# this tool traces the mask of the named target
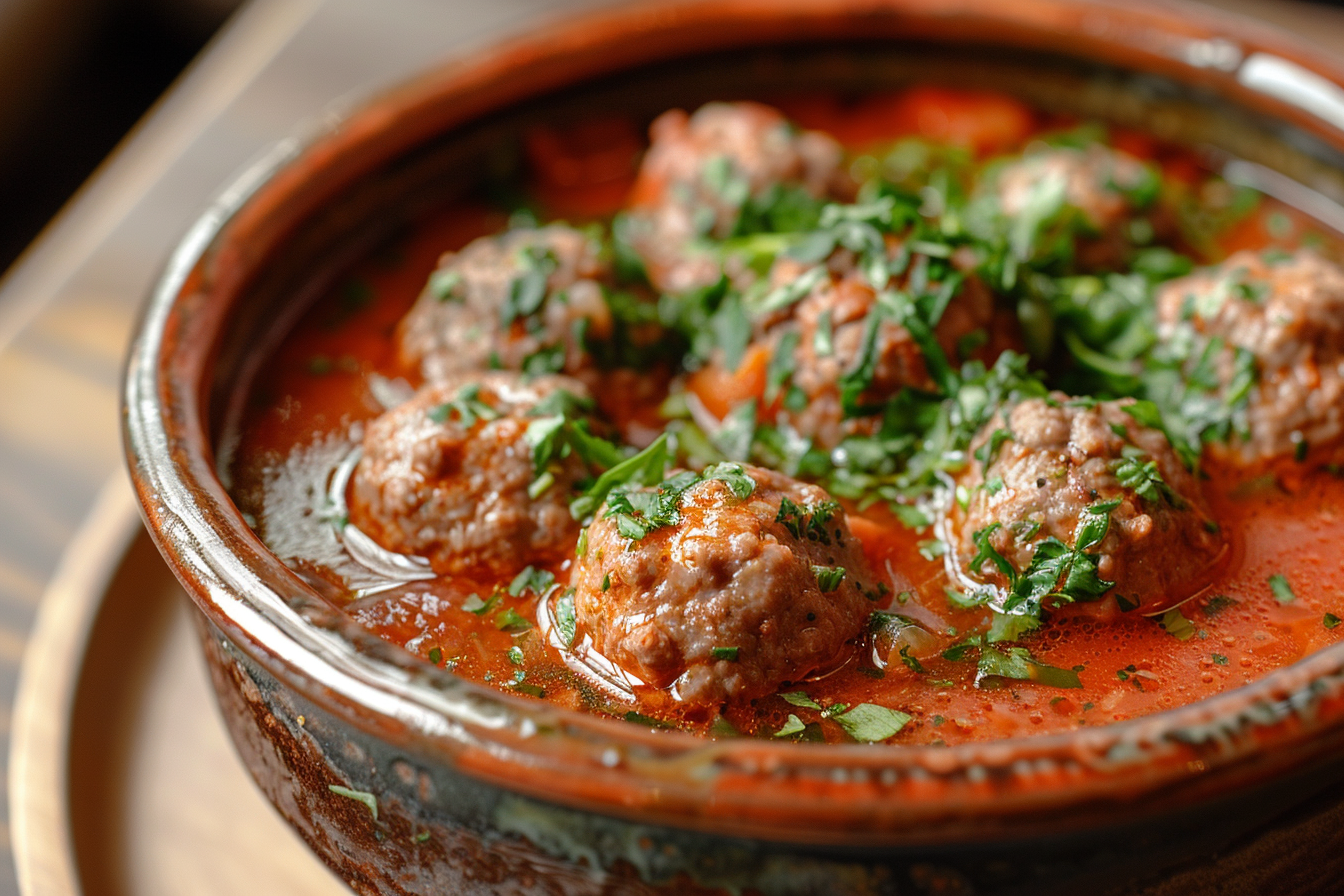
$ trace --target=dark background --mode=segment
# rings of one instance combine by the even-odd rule
[[[241,0],[0,0],[0,117],[0,273],[10,265],[213,36]]]
[[[24,249],[215,34],[242,0],[0,0],[0,119],[0,272],[6,271]],[[1344,6],[1344,0],[1315,0],[1319,5]]]

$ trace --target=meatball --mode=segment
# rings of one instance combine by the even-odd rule
[[[572,579],[577,620],[603,655],[652,686],[673,688],[677,699],[704,706],[758,697],[844,661],[880,593],[857,539],[850,533],[844,511],[821,489],[759,467],[720,465],[734,473],[713,479],[684,473],[665,482],[660,496],[675,508],[671,519],[635,540],[622,533],[620,492],[614,493],[597,512]],[[657,489],[636,489],[646,497]]]
[[[987,532],[987,541],[1019,574],[1029,569],[1042,540],[1053,537],[1073,549],[1080,519],[1092,507],[1115,502],[1104,539],[1086,552],[1095,556],[1098,576],[1114,584],[1105,596],[1123,596],[1128,607],[1138,603],[1145,613],[1170,608],[1206,585],[1224,553],[1225,542],[1204,501],[1199,483],[1180,461],[1163,432],[1138,423],[1127,411],[1133,400],[1109,401],[1073,400],[1058,392],[1047,398],[1028,399],[996,415],[972,441],[969,464],[958,481],[967,503],[951,510],[951,545],[956,561],[964,570],[978,553],[977,534]],[[1005,585],[1007,576],[988,560],[969,572],[975,579]]]
[[[1344,269],[1306,249],[1293,254],[1240,252],[1218,265],[1166,283],[1157,294],[1159,330],[1170,346],[1196,345],[1202,340],[1218,340],[1213,366],[1225,401],[1244,403],[1245,424],[1234,427],[1226,446],[1211,442],[1208,450],[1230,462],[1248,466],[1324,448],[1337,451],[1344,435]],[[1248,381],[1243,373],[1253,373],[1255,381],[1240,400],[1228,390],[1243,390]],[[1191,350],[1193,363],[1203,352]]]
[[[666,111],[650,127],[651,144],[644,158],[632,193],[629,236],[631,245],[644,261],[652,284],[665,292],[678,292],[713,283],[721,275],[718,259],[692,247],[693,241],[704,236],[720,239],[733,235],[745,204],[779,186],[800,188],[816,199],[844,190],[841,147],[830,137],[817,132],[797,132],[777,110],[755,103],[710,103],[689,116],[682,110]]]
[[[445,381],[458,374],[493,368],[541,373],[580,373],[593,366],[584,340],[606,338],[613,331],[613,320],[600,283],[609,273],[596,242],[586,234],[561,224],[538,229],[524,228],[473,241],[459,252],[445,254],[417,301],[400,324],[397,335],[399,358],[409,368],[418,368],[427,382]]]
[[[533,563],[555,559],[572,550],[580,528],[568,512],[573,483],[587,475],[581,461],[572,455],[555,462],[548,471],[555,481],[535,498],[528,494],[536,476],[532,447],[524,436],[540,402],[562,390],[586,401],[587,389],[576,380],[552,375],[525,381],[514,373],[495,372],[453,377],[419,391],[410,401],[381,415],[368,426],[363,442],[363,454],[353,473],[349,505],[350,522],[389,551],[425,556],[435,571],[444,574],[482,572],[505,576]]]
[[[863,361],[869,316],[876,310],[877,295],[861,274],[853,272],[826,277],[793,307],[793,321],[770,328],[767,336],[776,352],[786,340],[794,345],[790,382],[801,394],[780,408],[778,419],[826,450],[833,448],[847,435],[865,433],[881,422],[877,417],[845,419],[841,398],[841,380]],[[861,404],[880,405],[907,387],[935,391],[937,387],[930,375],[923,350],[907,328],[884,314],[878,322],[872,349],[872,374],[860,399]],[[989,327],[994,314],[993,296],[980,280],[973,275],[967,276],[933,328],[933,335],[952,365],[960,362],[964,339]],[[800,263],[781,258],[771,274],[777,282],[803,274]]]
[[[1130,255],[1133,242],[1130,227],[1156,198],[1157,179],[1143,163],[1123,152],[1098,144],[1091,144],[1085,149],[1058,147],[1031,151],[1000,169],[994,183],[994,191],[1004,215],[1011,221],[1026,213],[1053,189],[1062,190],[1063,205],[1078,210],[1087,231],[1075,244],[1076,263],[1085,270],[1115,270],[1120,268]]]

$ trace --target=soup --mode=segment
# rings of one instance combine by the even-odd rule
[[[369,629],[429,662],[521,696],[712,737],[944,744],[1077,729],[1160,711],[1233,688],[1339,640],[1339,450],[1344,437],[1344,277],[1334,240],[1296,209],[1224,179],[1198,150],[1036,111],[1007,96],[922,88],[852,100],[823,96],[766,105],[728,102],[660,115],[645,138],[638,122],[606,117],[527,133],[525,178],[447,209],[357,265],[315,302],[254,378],[222,467],[238,506],[268,545],[327,599]]]

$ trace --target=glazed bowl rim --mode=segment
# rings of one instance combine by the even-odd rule
[[[432,135],[405,122],[435,97],[464,91],[519,65],[552,65],[552,85],[573,86],[632,66],[714,48],[706,44],[765,46],[818,33],[803,28],[876,16],[927,28],[940,39],[974,43],[975,26],[1008,47],[1032,49],[1056,25],[1075,18],[1096,28],[1091,46],[1130,71],[1153,71],[1215,86],[1240,106],[1258,106],[1344,150],[1344,69],[1312,49],[1267,27],[1189,3],[1035,0],[1013,4],[926,0],[657,0],[628,7],[603,8],[445,66],[390,91],[354,112],[278,143],[223,191],[177,246],[146,306],[128,359],[124,384],[124,436],[132,479],[152,538],[198,607],[223,634],[289,686],[353,724],[503,787],[568,805],[664,823],[784,840],[826,840],[825,823],[861,823],[875,844],[975,837],[981,817],[1022,822],[1072,806],[1086,819],[1099,806],[1147,797],[1155,807],[1217,793],[1221,772],[1257,777],[1282,773],[1284,763],[1314,754],[1309,741],[1344,726],[1344,643],[1334,645],[1231,691],[1151,715],[1071,732],[947,746],[815,745],[745,739],[709,740],[679,731],[656,731],[500,692],[433,666],[369,634],[343,613],[320,614],[321,598],[265,549],[229,499],[214,469],[214,449],[204,417],[212,354],[223,331],[225,302],[207,300],[241,288],[229,265],[246,267],[247,239],[284,239],[260,212],[302,189],[304,165],[343,190],[344,158],[377,145],[381,129],[400,125],[407,134],[363,173]],[[613,54],[596,63],[591,52],[630,35],[683,35],[660,45],[663,57]],[[1106,35],[1105,21],[1127,23],[1131,30]],[[1186,48],[1178,58],[1154,34]],[[1283,761],[1265,763],[1266,757],[1288,746]],[[447,130],[472,122],[470,110]],[[724,34],[707,40],[707,22]],[[1261,83],[1246,76],[1258,64]]]

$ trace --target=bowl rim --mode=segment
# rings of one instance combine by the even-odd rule
[[[329,119],[274,146],[223,190],[175,248],[141,316],[124,375],[123,433],[131,477],[151,537],[200,610],[230,640],[277,678],[358,729],[508,790],[576,808],[685,828],[786,842],[888,845],[962,841],[1009,829],[1019,835],[1100,824],[1117,803],[1138,803],[1151,813],[1216,796],[1233,783],[1264,781],[1319,758],[1344,738],[1344,642],[1233,690],[1156,714],[1072,732],[952,746],[816,745],[737,739],[712,741],[678,731],[656,731],[507,694],[424,663],[331,609],[261,544],[230,500],[218,476],[205,413],[211,368],[228,309],[265,253],[324,201],[398,154],[529,96],[690,53],[878,33],[1054,51],[1169,76],[1305,130],[1344,151],[1344,69],[1322,53],[1265,25],[1189,3],[1094,0],[781,0],[656,0],[631,6],[591,11],[440,67],[385,93],[340,120]]]

